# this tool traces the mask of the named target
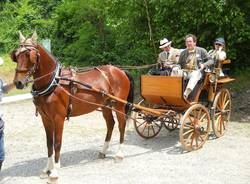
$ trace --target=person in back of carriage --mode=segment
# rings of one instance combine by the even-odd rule
[[[208,66],[210,66],[214,64],[214,62],[210,57],[205,49],[200,47],[196,46],[197,39],[195,35],[191,34],[187,34],[185,38],[186,49],[181,52],[180,57],[178,63],[180,65],[181,69],[175,68],[172,73],[173,76],[183,76],[185,80],[186,79],[190,79],[189,80],[183,95],[186,100],[189,96],[198,82],[202,77],[203,70]]]
[[[214,44],[214,49],[210,50],[208,53],[213,60],[214,60],[215,64],[216,65],[220,67],[220,62],[226,59],[225,45],[225,41],[224,38],[220,37],[220,38],[215,39]],[[219,76],[224,76],[224,74],[221,68],[220,71]]]
[[[160,44],[159,48],[163,50],[159,55],[157,61],[158,64],[157,67],[159,70],[164,71],[165,75],[170,75],[173,67],[177,64],[180,54],[180,50],[172,47],[171,46],[172,41],[170,41],[166,38],[160,40]]]
[[[5,157],[4,146],[4,120],[2,118],[3,115],[0,107],[0,170],[1,172],[2,164],[3,162]],[[8,91],[14,87],[14,85],[12,84],[4,85],[2,80],[0,78],[0,103],[2,100],[3,93],[7,93]]]

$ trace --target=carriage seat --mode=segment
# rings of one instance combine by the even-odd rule
[[[231,63],[231,60],[227,59],[225,60],[223,60],[219,62],[214,66],[213,71],[213,72],[218,74],[218,78],[223,78],[228,77],[228,75],[229,67],[225,67],[223,66]],[[216,68],[220,69],[216,71]]]
[[[170,68],[156,69],[155,68],[150,70],[149,70],[148,74],[153,75],[166,76],[170,76],[171,74],[172,69]]]

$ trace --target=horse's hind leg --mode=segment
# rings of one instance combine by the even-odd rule
[[[115,122],[113,117],[112,112],[110,109],[104,108],[102,110],[103,116],[106,122],[107,130],[107,132],[105,140],[102,151],[99,154],[99,158],[104,158],[106,155],[108,149],[112,134]]]
[[[120,139],[120,143],[118,152],[116,154],[116,160],[118,161],[123,159],[124,157],[123,151],[124,143],[124,138],[126,122],[125,113],[125,109],[124,104],[121,104],[117,107],[116,108],[119,112],[116,113],[118,122],[119,124]],[[122,113],[119,113],[120,112]]]

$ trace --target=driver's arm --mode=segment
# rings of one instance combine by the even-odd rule
[[[205,49],[203,50],[202,51],[202,59],[206,60],[205,61],[204,63],[200,63],[200,68],[203,69],[208,66],[210,66],[214,64],[214,61],[210,56]]]

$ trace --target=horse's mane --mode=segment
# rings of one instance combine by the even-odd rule
[[[59,60],[46,49],[40,44],[38,44],[38,49],[43,51],[44,52],[56,63],[60,63]]]

